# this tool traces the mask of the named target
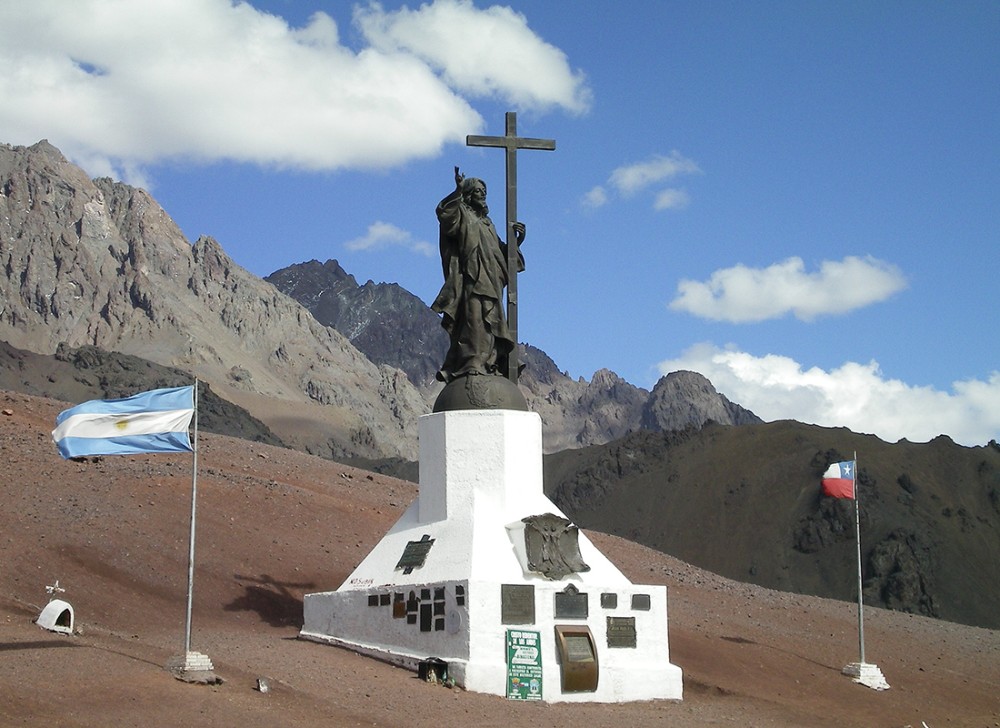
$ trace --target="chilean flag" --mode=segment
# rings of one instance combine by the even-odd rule
[[[855,461],[845,461],[831,464],[822,477],[822,490],[824,495],[832,497],[855,499]]]

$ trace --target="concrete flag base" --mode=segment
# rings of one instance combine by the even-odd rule
[[[851,676],[855,682],[879,691],[888,690],[890,687],[886,681],[879,667],[876,664],[855,662],[849,664],[843,668],[842,673]]]

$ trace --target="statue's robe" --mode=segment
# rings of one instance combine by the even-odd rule
[[[502,292],[508,281],[507,260],[507,245],[501,241],[488,214],[479,214],[463,201],[461,191],[457,190],[440,202],[436,211],[440,226],[440,247],[444,278],[444,283],[431,309],[443,315],[442,325],[450,336],[450,347],[437,378],[446,382],[468,374],[496,374],[504,371],[508,355],[516,344],[508,328],[503,309]],[[523,257],[518,253],[518,270],[524,270]]]

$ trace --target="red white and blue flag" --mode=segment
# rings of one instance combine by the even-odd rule
[[[822,477],[822,491],[825,496],[853,499],[855,498],[855,482],[856,478],[855,469],[856,462],[852,460],[831,464]]]

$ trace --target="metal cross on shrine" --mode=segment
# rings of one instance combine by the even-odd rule
[[[504,136],[489,136],[467,135],[467,146],[501,147],[505,149],[506,167],[506,239],[508,243],[507,271],[508,275],[507,292],[507,323],[515,345],[508,358],[506,378],[516,385],[518,379],[519,367],[517,325],[517,274],[518,248],[513,226],[517,219],[517,174],[516,153],[518,149],[556,150],[555,140],[518,137],[516,131],[516,112],[506,112],[505,117],[506,127]]]

